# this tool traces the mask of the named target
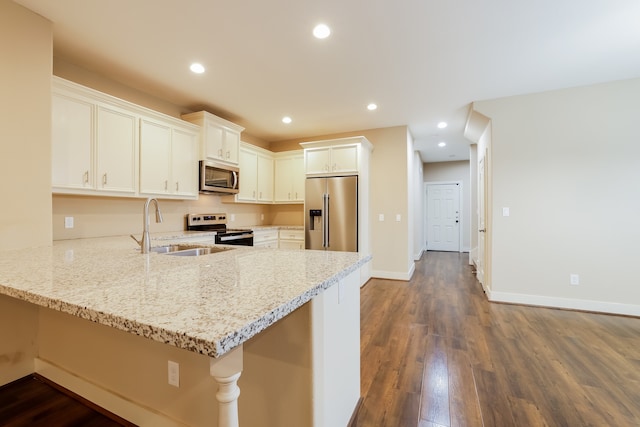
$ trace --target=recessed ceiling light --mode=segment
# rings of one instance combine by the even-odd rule
[[[199,63],[194,63],[190,65],[190,70],[195,73],[200,74],[204,73],[205,69],[203,65]]]
[[[286,124],[290,124],[292,121],[291,117],[286,116],[282,118],[282,122]]]
[[[437,125],[438,128],[442,129],[447,127],[448,125],[447,123],[443,121],[444,122],[439,122]]]
[[[378,108],[376,104],[375,103],[371,103],[367,105],[367,109],[371,111],[373,111],[377,109]]]
[[[331,33],[331,31],[329,27],[325,24],[319,24],[315,26],[313,30],[313,34],[316,38],[321,39],[327,38]]]
[[[438,145],[440,147],[445,147],[447,145],[446,142],[439,142]]]

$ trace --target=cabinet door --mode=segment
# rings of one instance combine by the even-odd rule
[[[304,185],[305,181],[304,160],[304,156],[301,154],[295,156],[277,159],[275,161],[275,196],[274,200],[277,202],[304,202]]]
[[[282,249],[304,249],[304,242],[302,241],[288,240],[280,240],[279,243],[279,248]]]
[[[258,164],[257,155],[255,152],[241,148],[239,158],[240,177],[238,199],[244,201],[255,201],[257,197],[257,176]]]
[[[279,158],[275,160],[274,198],[274,202],[288,202],[291,194],[291,158]]]
[[[295,202],[304,202],[304,197],[305,179],[306,179],[304,167],[304,155],[300,155],[292,158],[290,167],[291,173],[291,181],[292,185],[291,196],[292,194],[291,200]]]
[[[94,105],[90,102],[71,98],[54,93],[52,99],[52,186],[78,189],[94,187],[94,177],[92,163],[93,127]]]
[[[358,155],[357,157],[358,149],[356,145],[347,145],[343,146],[331,147],[331,172],[358,172]]]
[[[240,134],[234,131],[228,129],[224,129],[223,150],[223,160],[235,164],[239,164],[239,156]]]
[[[222,160],[224,157],[223,143],[224,135],[224,129],[221,127],[210,123],[206,123],[204,146],[205,146],[205,155],[207,159]]]
[[[274,194],[274,166],[272,158],[258,153],[257,158],[257,168],[258,172],[257,181],[257,200],[263,202],[272,202]]]
[[[129,193],[133,193],[137,190],[135,185],[136,177],[136,125],[137,117],[132,113],[104,104],[106,105],[98,105],[97,124],[96,156],[97,162],[97,189],[107,191]]]
[[[306,174],[324,174],[330,172],[330,152],[329,148],[314,148],[305,150],[306,162]]]
[[[171,192],[170,183],[171,157],[171,128],[166,125],[145,119],[141,119],[140,130],[140,192],[150,194],[167,194]]]
[[[173,187],[171,191],[178,195],[190,197],[197,197],[198,193],[198,174],[197,151],[198,147],[197,132],[179,129],[173,129],[171,154],[172,164],[171,174]]]

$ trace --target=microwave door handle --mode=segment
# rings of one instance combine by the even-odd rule
[[[234,171],[232,171],[233,178],[233,182],[232,187],[233,189],[237,189],[238,187],[238,173]]]

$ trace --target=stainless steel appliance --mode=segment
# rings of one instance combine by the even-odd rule
[[[215,242],[217,244],[237,245],[246,246],[253,246],[253,234],[252,230],[243,230],[229,229],[226,227],[227,219],[227,215],[223,213],[214,213],[212,214],[188,214],[186,218],[186,229],[192,231],[216,231]]]
[[[305,194],[305,248],[309,249],[358,252],[358,176],[343,176],[341,177],[315,177],[306,179]]]
[[[239,192],[239,168],[232,166],[209,161],[199,161],[199,190],[201,193],[218,194],[234,194]]]

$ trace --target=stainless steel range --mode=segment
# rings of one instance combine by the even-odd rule
[[[192,231],[216,231],[215,242],[217,244],[237,245],[246,246],[253,246],[253,234],[252,230],[248,230],[228,229],[226,225],[227,223],[227,215],[223,213],[212,213],[210,214],[188,214],[186,218],[186,229]]]

